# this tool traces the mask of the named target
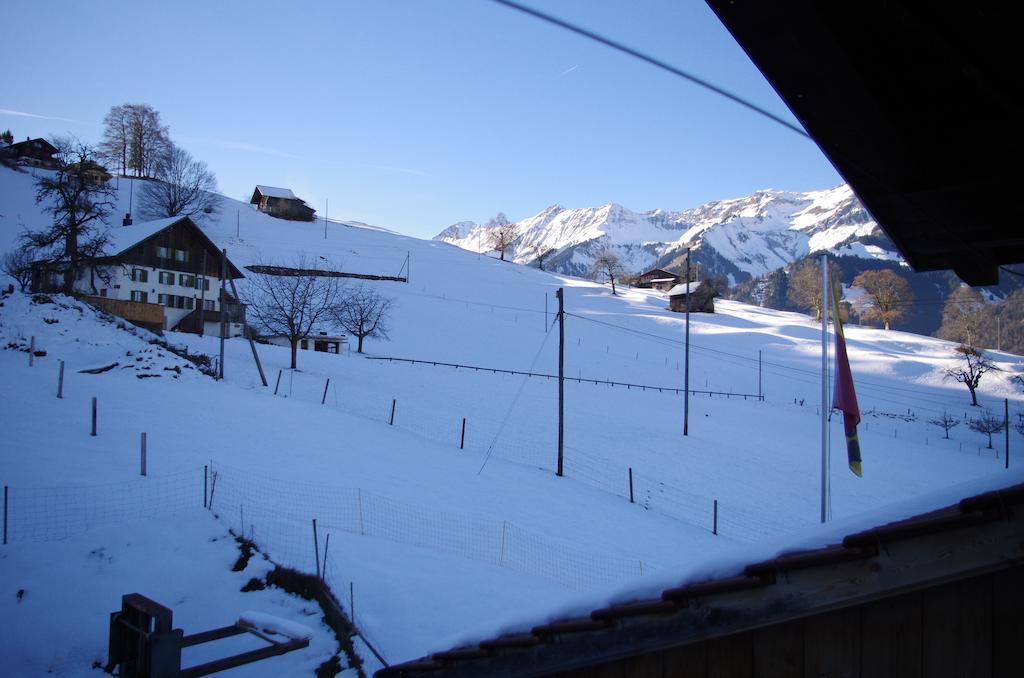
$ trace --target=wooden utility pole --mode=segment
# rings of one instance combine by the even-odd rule
[[[269,386],[266,378],[251,333],[246,326],[245,335],[247,337],[261,381],[264,387]],[[229,279],[230,284],[232,289],[232,293],[236,299],[240,299],[233,279]],[[280,380],[280,372],[279,376],[278,380]]]
[[[692,300],[691,280],[690,249],[688,246],[687,251],[686,284],[687,288],[686,302],[685,325],[685,344],[684,367],[684,436],[688,436],[689,382],[689,347],[690,325],[690,308]]]
[[[556,293],[558,301],[559,339],[558,386],[558,441],[557,476],[563,476],[564,425],[564,341],[565,337],[564,328],[564,288],[559,288]]]
[[[225,339],[227,331],[226,308],[226,288],[227,266],[226,249],[222,249],[220,299],[220,330],[219,353],[218,379],[222,380],[224,376]]]

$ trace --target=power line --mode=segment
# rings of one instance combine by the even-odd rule
[[[954,404],[921,394],[921,390],[874,382],[862,377],[857,380],[857,387],[866,391],[890,393],[896,391],[908,394],[903,401],[872,394],[874,399],[894,404],[915,406],[923,409],[927,407],[915,403],[925,403],[935,406],[949,407]],[[567,312],[566,315],[621,331],[647,337],[668,344],[683,345],[683,341],[590,318]],[[767,361],[762,363],[766,371],[772,368],[819,379],[821,372]],[[751,363],[758,362],[755,358],[695,344],[691,341],[691,348]],[[772,372],[778,376],[786,376],[792,378],[792,374]]]
[[[497,3],[531,16],[587,38],[624,53],[673,74],[757,113],[807,139],[812,139],[808,133],[795,125],[749,101],[688,72],[682,70],[646,54],[576,25],[510,0],[492,0]]]

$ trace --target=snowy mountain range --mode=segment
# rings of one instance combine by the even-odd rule
[[[617,253],[628,271],[638,272],[655,267],[671,268],[683,262],[687,246],[693,248],[695,262],[703,263],[709,275],[725,275],[734,284],[773,271],[815,252],[826,251],[839,256],[852,256],[872,260],[901,261],[899,253],[846,184],[828,190],[805,192],[763,190],[746,197],[711,202],[685,211],[655,210],[637,213],[613,202],[602,207],[569,209],[554,205],[516,224],[519,236],[506,256],[520,264],[535,261],[538,251],[553,250],[544,267],[564,274],[583,275],[590,271],[595,253],[607,249]],[[476,252],[490,251],[488,232],[502,222],[501,215],[484,226],[473,222],[456,222],[434,238]]]

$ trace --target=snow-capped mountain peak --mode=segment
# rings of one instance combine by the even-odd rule
[[[867,258],[899,259],[894,249],[846,184],[834,188],[800,193],[771,189],[759,190],[746,197],[713,201],[681,212],[658,209],[637,213],[613,201],[594,208],[565,208],[556,204],[516,223],[519,236],[508,255],[519,264],[533,261],[539,251],[552,250],[551,268],[564,273],[582,275],[591,269],[595,253],[608,248],[618,254],[627,270],[636,271],[677,264],[686,247],[694,248],[694,260],[702,262],[710,275],[726,275],[736,282],[780,268],[811,253],[826,250],[838,254]],[[447,228],[434,238],[481,253],[489,249],[488,227],[465,221]]]

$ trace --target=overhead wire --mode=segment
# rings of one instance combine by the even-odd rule
[[[549,23],[597,42],[673,74],[729,100],[758,114],[807,139],[812,139],[807,132],[794,124],[746,99],[693,74],[611,39],[566,21],[511,0],[493,0],[494,2]]]

